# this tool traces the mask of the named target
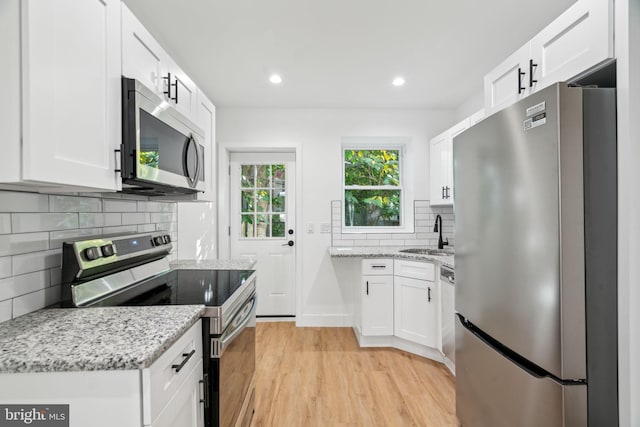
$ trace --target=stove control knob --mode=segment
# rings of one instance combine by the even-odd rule
[[[155,246],[159,246],[164,244],[164,240],[162,236],[158,236],[153,238],[153,242]]]
[[[112,244],[108,244],[101,247],[103,257],[108,257],[113,256],[115,252],[114,249],[114,245]]]
[[[100,253],[98,249],[98,247],[89,247],[84,250],[83,253],[85,257],[88,261],[92,261],[97,259],[100,258]]]
[[[171,243],[171,239],[170,234],[169,236],[168,234],[163,236],[165,244]]]

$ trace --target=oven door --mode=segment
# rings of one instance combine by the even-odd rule
[[[235,426],[243,407],[243,403],[253,395],[251,389],[255,368],[255,316],[257,304],[257,297],[254,293],[238,312],[224,333],[211,339],[211,360],[213,371],[219,374],[214,379],[211,410],[212,426]],[[254,408],[247,408],[244,412],[252,412]]]
[[[204,139],[202,130],[164,101],[137,81],[125,78],[122,85],[127,87],[127,96],[124,100],[123,129],[124,156],[123,167],[123,177],[196,191],[205,191],[205,150],[201,143]]]

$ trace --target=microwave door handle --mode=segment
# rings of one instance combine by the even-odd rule
[[[190,187],[194,188],[197,181],[198,163],[197,158],[196,159],[196,174],[193,178],[190,173],[188,161],[189,147],[192,143],[196,143],[196,155],[198,158],[198,154],[197,144],[194,139],[192,135],[190,135],[187,141],[186,146],[184,152],[183,164],[185,172],[186,177]]]
[[[204,157],[203,151],[200,145],[196,139],[192,137],[195,144],[196,152],[196,170],[193,185],[191,185],[195,188],[197,186],[199,178],[201,174],[201,170],[204,165]]]

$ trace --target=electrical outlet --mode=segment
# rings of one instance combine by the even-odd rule
[[[330,234],[331,232],[331,223],[320,223],[320,233],[325,234]]]
[[[307,233],[309,234],[313,234],[315,232],[315,228],[314,223],[308,223],[307,226]]]

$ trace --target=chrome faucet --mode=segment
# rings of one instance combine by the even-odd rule
[[[447,239],[443,241],[442,232],[442,219],[441,215],[437,214],[434,226],[434,232],[439,232],[438,249],[443,249],[445,245],[449,245],[448,238]],[[438,222],[439,220],[440,224],[438,226]]]

